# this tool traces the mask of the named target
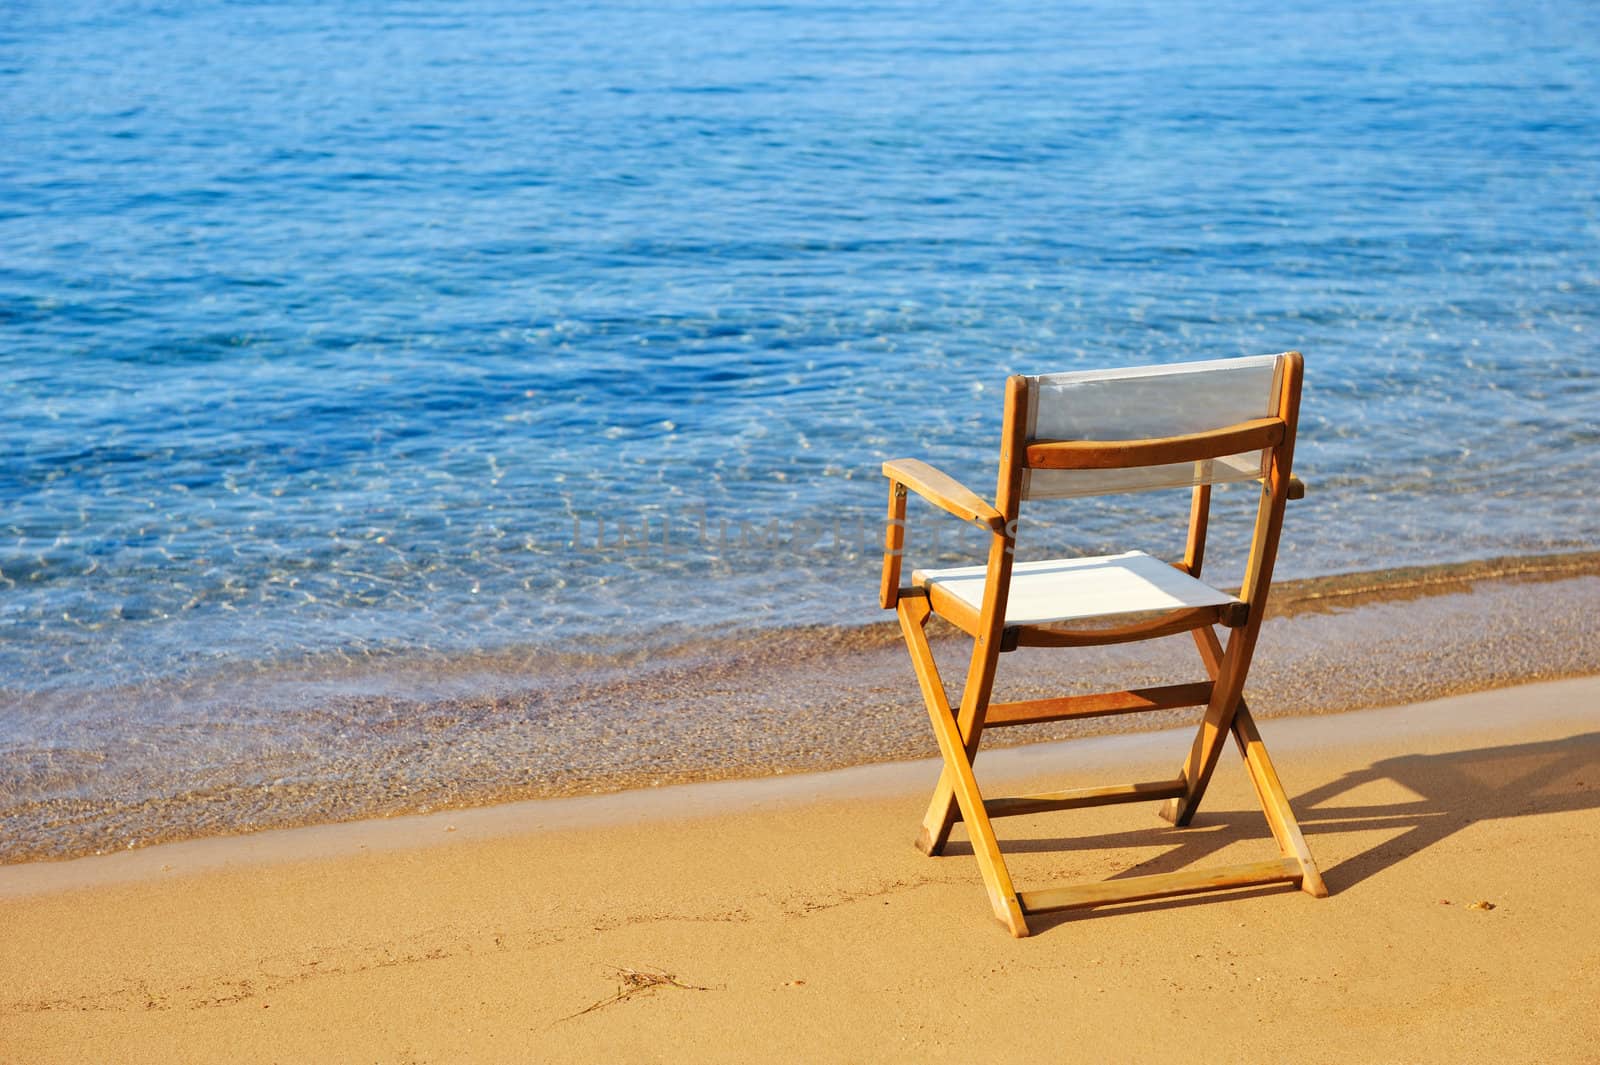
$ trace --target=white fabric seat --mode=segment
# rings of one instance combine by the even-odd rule
[[[1118,615],[1223,605],[1240,602],[1236,597],[1226,594],[1141,551],[1116,555],[1016,563],[1013,567],[1005,621],[1006,625],[1035,625]],[[913,572],[913,583],[919,587],[937,586],[978,611],[982,609],[986,572],[984,565]]]

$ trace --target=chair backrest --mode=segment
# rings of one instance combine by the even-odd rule
[[[1298,371],[1298,357],[1282,354],[1113,370],[1097,370],[1026,377],[1025,445],[1061,442],[1169,440],[1282,418],[1290,363]],[[1148,464],[1137,460],[1160,454],[1152,449],[1130,454],[1128,465],[1119,458],[1062,448],[1027,447],[1020,487],[1021,499],[1049,499],[1254,480],[1266,477],[1270,447],[1282,439],[1281,423],[1275,437],[1269,426],[1231,438],[1241,450],[1211,455],[1224,438],[1185,450],[1208,452],[1202,457]],[[1186,449],[1173,445],[1168,454]]]

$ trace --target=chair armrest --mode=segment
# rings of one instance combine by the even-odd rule
[[[1306,485],[1299,477],[1291,474],[1287,491],[1287,499],[1292,500],[1298,500],[1304,498],[1306,491]]]
[[[955,479],[926,463],[911,459],[899,459],[884,463],[883,472],[890,481],[889,503],[885,531],[885,547],[879,603],[888,610],[898,604],[901,563],[905,537],[906,492],[910,490],[947,512],[965,521],[983,524],[995,533],[1004,533],[1007,525],[1002,514]]]
[[[997,532],[1003,531],[1006,523],[1002,514],[953,477],[922,461],[911,459],[896,459],[883,464],[883,473],[893,482],[904,486],[945,511],[965,521],[980,523]]]

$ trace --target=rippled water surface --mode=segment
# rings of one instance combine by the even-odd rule
[[[1292,516],[1281,571],[1290,576],[1583,548],[1600,541],[1600,348],[1600,9],[1589,3],[1132,4],[494,3],[78,2],[6,4],[0,27],[0,605],[0,689],[10,692],[0,742],[38,745],[41,718],[110,727],[72,693],[279,669],[308,657],[337,662],[622,646],[698,632],[872,620],[883,458],[918,453],[989,491],[1004,375],[1301,348],[1309,361],[1299,465],[1314,493]],[[1090,550],[1115,545],[1117,506],[1088,503],[1038,523],[1035,547]],[[149,706],[115,726],[135,733]]]

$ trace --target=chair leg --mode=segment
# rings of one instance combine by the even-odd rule
[[[1020,903],[1004,862],[973,771],[968,747],[969,741],[952,713],[942,687],[924,628],[930,610],[924,598],[901,598],[897,609],[927,710],[944,762],[939,788],[952,798],[952,815],[958,809],[966,829],[996,916],[1016,938],[1028,936],[1029,932]],[[942,833],[946,839],[950,830],[947,824]],[[939,802],[940,793],[936,791],[935,804]]]
[[[927,856],[938,856],[942,854],[960,810],[954,796],[953,776],[948,769],[943,769],[914,845]]]
[[[959,818],[959,808],[955,798],[955,777],[946,765],[942,770],[922,822],[922,827],[915,842],[917,848],[930,857],[942,854],[954,825]],[[931,647],[928,653],[928,670],[933,684],[942,697],[944,688],[931,654]],[[969,762],[976,757],[976,744],[964,744]],[[962,728],[958,718],[957,725],[964,737],[972,735],[971,727]],[[925,636],[920,629],[916,639],[926,643]],[[909,632],[906,637],[909,644],[914,638]],[[912,649],[913,659],[919,653]]]
[[[1284,857],[1296,860],[1302,873],[1301,889],[1314,897],[1326,897],[1328,893],[1259,733],[1247,706],[1241,701],[1234,719],[1233,733],[1270,827]]]
[[[1316,897],[1325,897],[1328,893],[1243,696],[1236,699],[1229,731],[1234,738],[1271,829],[1283,855],[1297,862],[1302,872],[1301,889]],[[1194,636],[1204,664],[1215,682],[1226,659],[1221,643],[1212,627],[1195,630]],[[1163,807],[1161,814],[1180,826],[1188,824],[1194,813],[1209,777],[1209,771],[1198,789],[1192,789],[1181,799],[1171,801]],[[1197,749],[1208,736],[1204,723],[1196,742]],[[1210,753],[1213,768],[1222,738],[1217,735],[1216,751]],[[1179,821],[1174,814],[1182,809],[1188,815]],[[1207,721],[1212,718],[1208,708]]]
[[[926,855],[936,856],[942,853],[955,823],[962,818],[955,795],[955,777],[947,766],[942,772],[931,798],[915,845]],[[977,703],[973,701],[973,712],[969,712],[964,698],[962,710],[955,716],[968,762],[975,760],[983,731],[976,709]],[[931,654],[931,649],[926,649],[926,656],[931,679],[942,700],[944,689]],[[908,629],[906,636],[909,645],[915,639],[926,647],[925,633],[919,624],[915,637]],[[926,620],[927,608],[924,602],[922,620]],[[912,652],[914,661],[919,653],[914,647]]]
[[[1232,729],[1235,715],[1242,700],[1242,689],[1254,644],[1255,625],[1235,630],[1224,653],[1214,632],[1208,625],[1195,630],[1195,637],[1213,680],[1212,697],[1182,771],[1187,787],[1184,795],[1169,801],[1161,808],[1161,815],[1180,828],[1191,822],[1208,785],[1224,744]],[[1206,654],[1208,647],[1206,635],[1218,650],[1215,660]]]

